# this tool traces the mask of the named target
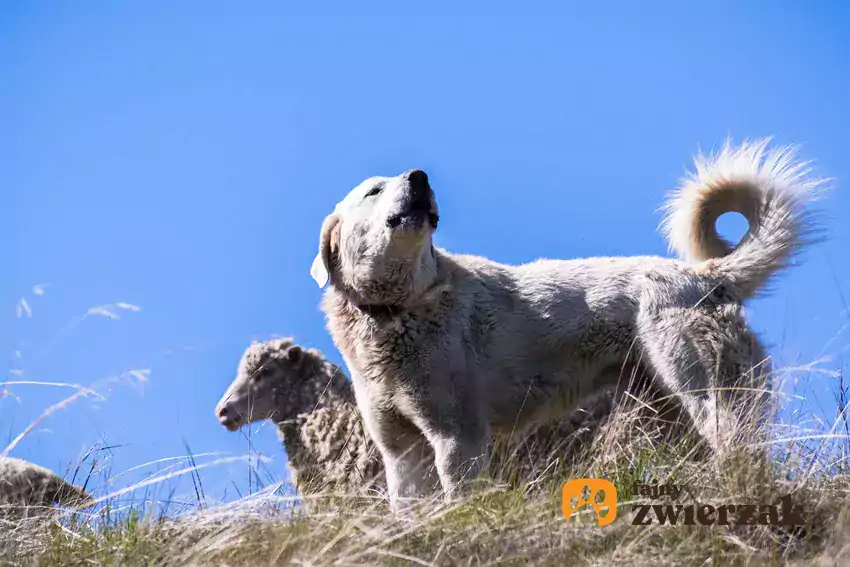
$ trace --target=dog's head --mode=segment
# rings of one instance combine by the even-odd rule
[[[412,170],[395,177],[374,177],[366,180],[351,191],[325,220],[322,227],[318,254],[312,265],[311,274],[321,288],[328,282],[354,301],[360,304],[402,305],[407,300],[428,287],[435,275],[435,263],[431,240],[439,219],[436,201],[425,171]]]
[[[311,377],[314,371],[311,354],[293,343],[292,339],[280,339],[264,343],[254,342],[245,351],[240,361],[236,377],[216,406],[215,413],[220,423],[230,431],[234,431],[247,424],[266,419],[281,421],[295,417],[298,413],[311,410],[302,399],[305,382]]]

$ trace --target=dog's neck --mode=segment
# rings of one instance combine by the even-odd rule
[[[348,291],[339,290],[348,303],[361,313],[376,319],[389,319],[414,309],[421,299],[421,298],[429,295],[438,282],[434,281],[423,291],[415,297],[407,297],[404,301],[384,303],[380,302],[360,301],[355,294]],[[436,270],[439,274],[440,253],[432,244],[430,251],[432,257],[437,265]]]
[[[331,285],[326,291],[322,299],[322,310],[326,313],[328,328],[336,346],[350,363],[358,360],[358,356],[363,354],[359,347],[373,335],[377,327],[399,323],[404,323],[405,319],[423,310],[436,320],[443,319],[437,312],[443,311],[451,301],[452,292],[456,272],[459,268],[449,255],[435,248],[435,258],[437,262],[437,276],[429,288],[414,301],[407,301],[402,305],[395,305],[390,302],[386,303],[359,301],[340,286]]]

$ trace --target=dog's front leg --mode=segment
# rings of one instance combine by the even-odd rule
[[[427,438],[434,452],[434,461],[445,496],[449,498],[465,491],[470,481],[475,479],[487,464],[491,433],[482,400],[476,393],[474,386],[469,381],[465,383],[455,377],[448,388],[419,401],[415,411],[411,413],[411,419]]]
[[[374,408],[365,404],[367,411],[361,411],[365,428],[380,452],[384,466],[387,484],[388,497],[393,510],[399,511],[408,503],[434,487],[428,485],[434,483],[429,473],[433,470],[433,455],[426,439],[412,423],[392,410]]]
[[[361,378],[357,373],[351,373],[359,412],[365,429],[368,435],[375,444],[381,456],[387,483],[387,494],[392,510],[399,511],[411,500],[436,487],[437,481],[433,476],[434,466],[433,452],[427,440],[414,423],[397,411],[390,399],[388,392],[378,384]]]
[[[450,499],[466,492],[470,481],[474,480],[486,466],[488,457],[487,453],[488,437],[480,429],[476,432],[470,431],[462,431],[451,434],[432,431],[428,436],[430,442],[434,449],[436,467],[446,497]]]
[[[402,510],[426,491],[427,471],[433,465],[422,458],[424,445],[428,444],[423,436],[405,434],[388,443],[377,443],[383,459],[387,483],[388,495],[392,509],[397,512]]]

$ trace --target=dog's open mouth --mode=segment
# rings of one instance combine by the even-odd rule
[[[427,222],[432,229],[436,229],[439,219],[439,215],[435,212],[418,209],[414,209],[394,214],[387,219],[387,226],[392,229],[400,228],[407,229],[419,229]]]

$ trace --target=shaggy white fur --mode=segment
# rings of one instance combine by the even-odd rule
[[[366,428],[381,452],[393,503],[420,494],[424,481],[408,451],[426,439],[435,452],[434,460],[445,494],[451,494],[467,474],[476,475],[484,463],[491,434],[558,416],[633,373],[644,375],[678,400],[707,444],[721,455],[738,437],[742,403],[760,402],[759,390],[769,390],[765,350],[747,327],[742,305],[809,240],[813,227],[805,205],[821,182],[809,176],[806,166],[795,162],[791,149],[768,150],[765,141],[725,147],[716,157],[697,159],[696,170],[669,202],[666,228],[672,245],[684,255],[681,260],[657,257],[593,258],[574,260],[543,260],[514,267],[479,257],[453,254],[433,246],[432,236],[440,219],[436,199],[425,173],[417,169],[395,177],[371,177],[352,190],[323,222],[318,253],[310,272],[320,285],[330,282],[323,303],[331,333],[352,374],[356,397]],[[750,220],[749,232],[734,250],[718,236],[713,222],[724,212],[738,211]]]

